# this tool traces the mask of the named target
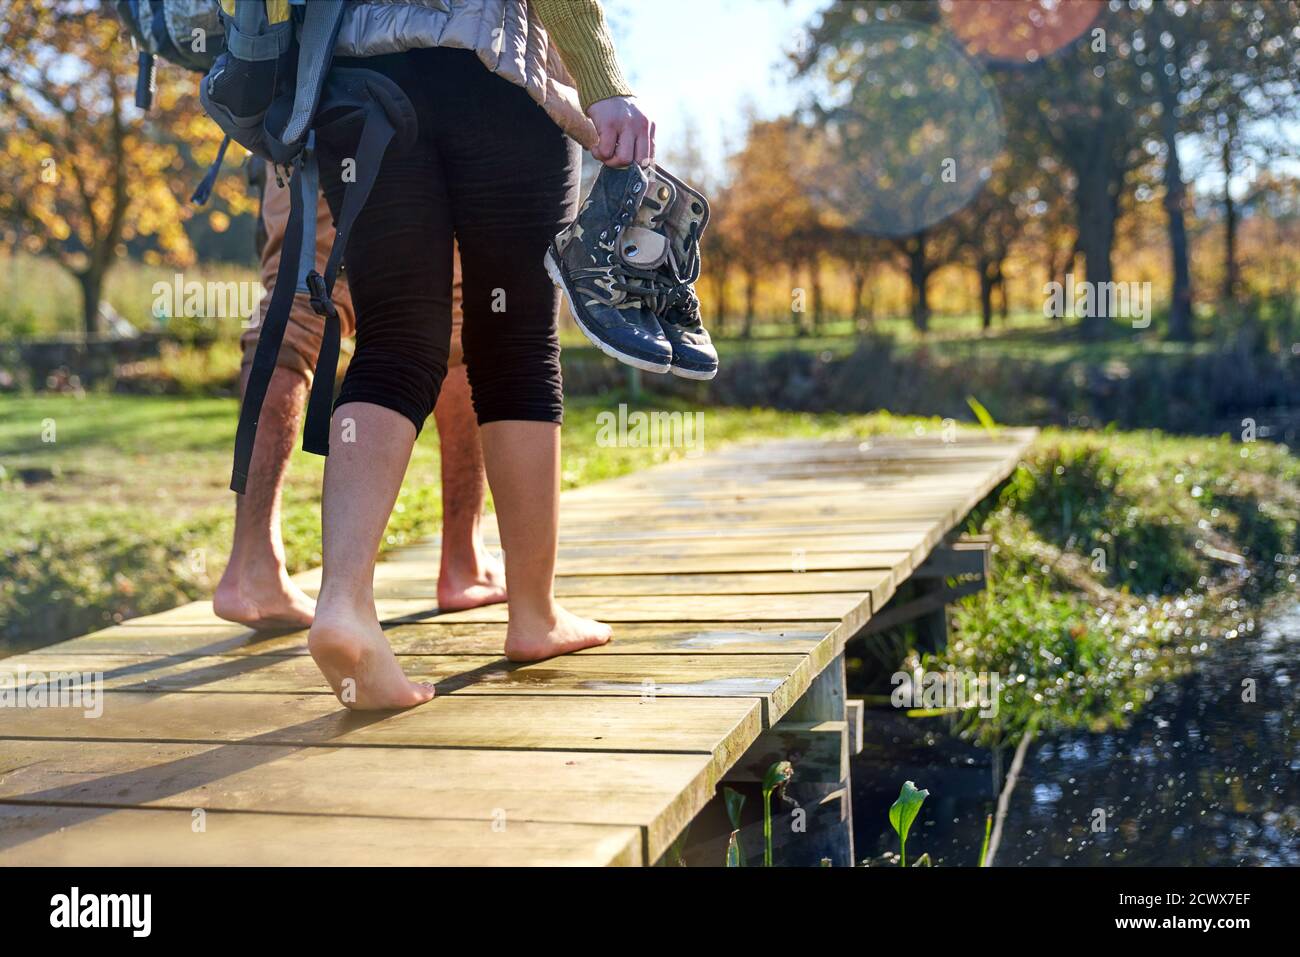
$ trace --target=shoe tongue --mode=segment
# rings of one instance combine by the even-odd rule
[[[668,242],[665,236],[649,228],[638,225],[632,225],[622,231],[618,243],[618,253],[621,260],[627,265],[646,269],[653,269],[663,264],[668,255]]]
[[[636,224],[653,229],[662,229],[665,218],[673,203],[676,193],[675,187],[667,181],[657,177],[652,172],[646,187],[646,191],[636,218]]]

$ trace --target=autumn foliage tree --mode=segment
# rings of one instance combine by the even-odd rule
[[[106,277],[131,243],[142,249],[145,260],[187,266],[195,259],[183,225],[196,212],[186,204],[199,169],[214,158],[221,134],[198,105],[196,76],[160,63],[153,106],[147,117],[134,106],[135,59],[128,34],[105,1],[89,0],[0,0],[0,154],[0,241],[4,246],[54,258],[75,277],[81,289],[84,329],[88,337],[99,334],[99,306]],[[219,197],[231,214],[247,210],[251,205],[237,177],[226,176],[216,184]]]
[[[717,228],[745,282],[745,335],[750,335],[755,315],[758,283],[763,276],[782,273],[790,279],[792,302],[805,274],[817,300],[819,253],[829,233],[805,176],[814,167],[807,153],[812,146],[807,130],[790,117],[774,120],[755,120],[749,127],[743,149],[731,159],[731,182],[726,194],[726,215],[718,220]]]

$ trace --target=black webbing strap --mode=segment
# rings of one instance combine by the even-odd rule
[[[193,193],[190,199],[192,203],[200,206],[205,205],[209,199],[218,177],[229,145],[232,139],[228,133],[223,139],[220,145],[215,159]]]
[[[259,416],[277,361],[297,285],[296,273],[302,244],[304,211],[310,203],[311,216],[316,216],[317,196],[305,197],[304,180],[300,167],[303,161],[301,157],[296,162],[290,185],[291,209],[286,227],[279,268],[256,349],[241,407],[235,442],[231,489],[240,494],[245,491],[256,435]]]
[[[324,276],[314,270],[308,273],[307,282],[313,309],[325,318],[325,330],[317,362],[307,411],[303,445],[305,451],[321,455],[328,455],[330,421],[334,395],[334,386],[340,347],[340,320],[331,296],[350,232],[374,185],[384,153],[395,134],[395,129],[380,106],[372,101],[365,109],[366,115],[355,157],[356,180],[347,185],[336,227],[336,233]],[[314,162],[314,151],[308,162]]]

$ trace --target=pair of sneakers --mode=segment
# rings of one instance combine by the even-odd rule
[[[703,195],[656,165],[645,169],[635,164],[624,168],[602,167],[575,221],[557,235],[546,255],[546,267],[553,281],[565,294],[576,323],[590,341],[608,355],[642,370],[701,380],[713,379],[718,370],[718,356],[700,317],[700,305],[693,286],[700,273],[700,237],[709,220],[709,206]]]

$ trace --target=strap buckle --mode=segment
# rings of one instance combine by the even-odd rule
[[[327,289],[324,278],[318,271],[313,269],[305,277],[310,297],[310,302],[313,309],[317,314],[327,318],[336,320],[338,316],[337,310]]]

